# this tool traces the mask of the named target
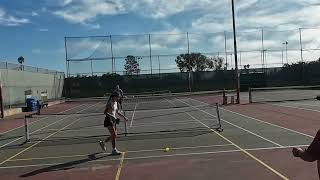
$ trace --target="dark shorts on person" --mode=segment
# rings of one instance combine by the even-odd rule
[[[320,160],[320,130],[319,130],[316,135],[313,141],[307,149],[306,151],[308,152],[313,159],[314,160]]]
[[[112,120],[109,116],[106,116],[104,122],[104,127],[110,127],[114,126],[114,124]]]

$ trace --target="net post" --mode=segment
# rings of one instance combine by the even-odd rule
[[[127,126],[127,122],[125,122],[125,135],[126,137],[128,133]]]
[[[29,127],[28,119],[26,115],[24,117],[25,133],[25,140],[26,144],[28,142],[30,142],[30,138]]]
[[[218,128],[216,129],[218,132],[222,132],[223,131],[221,123],[220,113],[219,109],[219,105],[220,104],[216,103],[216,110],[218,122]]]
[[[252,103],[252,90],[253,89],[249,88],[249,103]]]
[[[125,128],[125,135],[126,137],[128,133],[127,122],[127,121],[124,122]],[[123,112],[123,113],[126,118],[126,114],[125,111],[122,110],[122,106],[121,104],[121,109]]]

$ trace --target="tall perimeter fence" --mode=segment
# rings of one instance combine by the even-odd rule
[[[86,82],[93,78],[89,77],[100,77],[112,74],[120,77],[112,78],[125,85],[134,81],[139,81],[142,86],[149,86],[138,90],[135,88],[126,88],[130,91],[144,91],[160,90],[165,88],[159,85],[172,81],[172,86],[166,88],[179,90],[180,91],[193,89],[196,90],[213,90],[219,88],[235,88],[235,74],[233,70],[235,69],[233,45],[233,32],[223,31],[224,32],[204,33],[195,33],[155,34],[125,35],[92,36],[82,37],[65,37],[67,76],[70,81],[71,88],[76,85],[76,91],[80,92],[81,81]],[[317,60],[320,56],[320,40],[316,37],[320,37],[320,28],[300,28],[280,31],[269,29],[256,29],[245,31],[237,31],[238,54],[238,60],[239,68],[242,74],[248,74],[248,71],[255,73],[257,77],[267,79],[266,74],[278,72],[284,67],[297,63],[306,64]],[[192,53],[200,53],[210,59],[218,57],[223,59],[223,64],[221,69],[217,70],[206,70],[206,72],[192,72],[191,76],[184,72],[180,72],[175,60],[180,54],[189,54]],[[138,63],[140,71],[139,74],[129,75],[125,69],[126,59],[129,56],[133,56]],[[310,76],[305,74],[308,69],[303,67],[300,75],[289,84],[302,84],[305,77]],[[110,88],[106,86],[102,80],[95,80],[98,88],[108,91],[116,82],[111,81],[109,77]],[[241,85],[244,85],[252,80],[257,78],[247,75],[242,77]],[[284,77],[282,82],[272,83],[272,79],[268,80],[270,85],[287,85]],[[259,82],[257,86],[268,86],[266,82]],[[173,85],[181,85],[177,89]],[[155,83],[151,89],[151,82]],[[274,73],[271,77],[275,77]]]
[[[4,109],[24,105],[25,101],[28,96],[33,96],[39,99],[54,100],[61,98],[63,89],[65,76],[64,73],[56,71],[40,68],[23,65],[16,64],[5,62],[0,62],[0,70],[1,92],[2,106]]]
[[[102,75],[108,73],[116,73],[121,75],[125,74],[124,65],[127,56],[134,56],[139,63],[140,74],[154,74],[176,72],[180,72],[175,62],[176,57],[181,54],[192,53],[200,53],[208,57],[220,57],[224,59],[224,68],[231,70],[234,69],[233,32],[225,32],[205,33],[192,33],[162,34],[121,35],[96,36],[78,37],[65,37],[67,77],[76,76],[85,76]],[[317,38],[320,34],[320,28],[301,28],[289,30],[277,31],[265,29],[237,32],[238,52],[238,58],[240,69],[249,64],[251,68],[262,68],[281,67],[287,63],[292,63],[300,61],[312,61],[320,57],[320,40]]]

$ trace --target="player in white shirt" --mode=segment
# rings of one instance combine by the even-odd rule
[[[105,152],[106,150],[106,148],[105,143],[106,143],[110,140],[111,140],[112,146],[112,155],[119,155],[122,153],[116,149],[116,141],[117,133],[115,125],[117,123],[120,121],[118,117],[117,119],[117,115],[121,117],[126,121],[128,121],[128,118],[123,115],[119,110],[118,107],[118,103],[120,99],[120,94],[117,92],[113,92],[108,101],[105,108],[104,113],[106,116],[104,122],[104,127],[105,127],[109,130],[110,134],[110,136],[103,142],[104,141],[99,141],[99,143],[101,147]]]

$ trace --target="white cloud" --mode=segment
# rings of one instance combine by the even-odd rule
[[[216,1],[208,0],[170,0],[172,1],[164,0],[142,0],[138,1],[134,0],[132,0],[127,3],[124,3],[129,11],[132,11],[137,12],[145,16],[154,18],[156,19],[160,18],[164,18],[184,11],[194,10],[207,12],[209,10],[215,10],[217,6],[218,7],[225,3],[225,1],[223,0],[214,0]]]
[[[41,10],[41,12],[47,12],[48,11],[46,7],[42,7]]]
[[[33,11],[32,11],[31,15],[34,16],[39,16],[39,14],[37,12]]]
[[[235,7],[238,9],[236,10],[240,10],[250,8],[258,2],[260,0],[239,0],[235,2]]]
[[[100,0],[93,0],[89,1],[85,0],[78,0],[77,2],[69,1],[68,2],[65,7],[61,9],[54,12],[54,14],[65,19],[66,20],[73,23],[81,23],[83,24],[95,19],[97,16],[104,15],[110,15],[117,14],[123,11],[121,4],[115,2]]]
[[[58,4],[63,7],[52,13],[57,16],[61,17],[70,22],[77,23],[85,23],[89,21],[95,20],[98,16],[111,15],[115,15],[123,13],[132,13],[139,14],[146,17],[156,19],[169,17],[169,16],[186,11],[194,10],[199,11],[210,11],[213,9],[217,9],[224,4],[226,4],[225,1],[220,0],[216,1],[206,0],[173,0],[169,1],[165,0],[119,0],[115,1],[99,0],[89,0],[91,1],[83,0],[74,1],[70,0],[56,0]]]
[[[80,23],[93,28],[100,28],[99,24],[92,23],[98,16],[111,15],[127,12],[139,14],[155,20],[161,19],[164,24],[168,24],[167,30],[161,30],[152,32],[151,39],[152,55],[165,54],[170,54],[185,53],[187,49],[186,31],[190,32],[189,36],[190,48],[190,52],[224,52],[224,31],[228,31],[227,38],[227,51],[232,53],[233,49],[232,22],[231,15],[231,5],[230,1],[220,0],[183,0],[174,0],[170,1],[164,0],[119,0],[114,3],[107,2],[102,0],[96,0],[88,1],[81,0],[71,2],[55,13],[71,22]],[[277,62],[281,59],[282,42],[289,41],[289,48],[299,48],[299,33],[298,28],[303,27],[312,27],[320,25],[320,14],[309,12],[319,12],[320,8],[318,0],[282,0],[280,3],[276,0],[235,0],[238,46],[239,50],[246,51],[256,51],[254,52],[243,52],[242,56],[251,64],[255,63],[259,64],[261,54],[261,29],[264,28],[264,48],[268,50],[267,58],[269,63]],[[123,37],[123,39],[114,42],[114,50],[117,56],[123,56],[134,53],[139,56],[147,55],[149,52],[147,39],[144,37],[137,37],[144,39],[140,41],[134,40],[129,37]],[[320,34],[320,28],[317,32],[306,32],[302,34],[304,48],[319,48],[319,43],[316,39]],[[167,17],[180,13],[188,13],[190,12],[196,12],[196,16],[185,18],[182,17],[179,22],[191,24],[180,28],[179,23],[175,24]],[[291,55],[292,58],[299,59],[299,57],[295,57],[297,53]],[[251,30],[251,32],[246,34],[241,32]],[[89,44],[90,49],[94,49],[93,44]],[[295,29],[295,31],[286,31],[289,29]],[[272,52],[275,48],[279,52]],[[99,1],[99,9],[97,4]]]
[[[106,51],[110,46],[109,39],[108,37],[102,38],[104,37],[99,38],[95,38],[90,37],[86,38],[67,38],[67,44],[68,58],[70,59],[87,58],[91,56],[101,58],[101,57],[105,57],[110,54],[110,53]]]
[[[65,6],[71,3],[72,3],[73,0],[64,0],[60,3],[64,6]]]
[[[49,29],[45,28],[40,28],[39,31],[41,32],[45,32],[49,31]]]
[[[43,52],[39,49],[33,49],[30,51],[34,54],[41,54]]]
[[[0,25],[7,26],[19,26],[25,24],[30,23],[30,20],[25,18],[21,18],[15,17],[6,13],[5,10],[4,10],[0,8]]]
[[[101,28],[100,24],[92,24],[84,23],[85,27],[86,26],[90,29],[100,29]]]
[[[213,32],[222,32],[228,29],[230,29],[231,25],[231,21],[224,21],[220,22],[216,21],[216,23],[212,18],[212,16],[206,16],[204,17],[199,19],[192,22],[192,29],[190,29],[194,32],[208,32],[206,33]],[[210,19],[214,21],[206,21]]]

